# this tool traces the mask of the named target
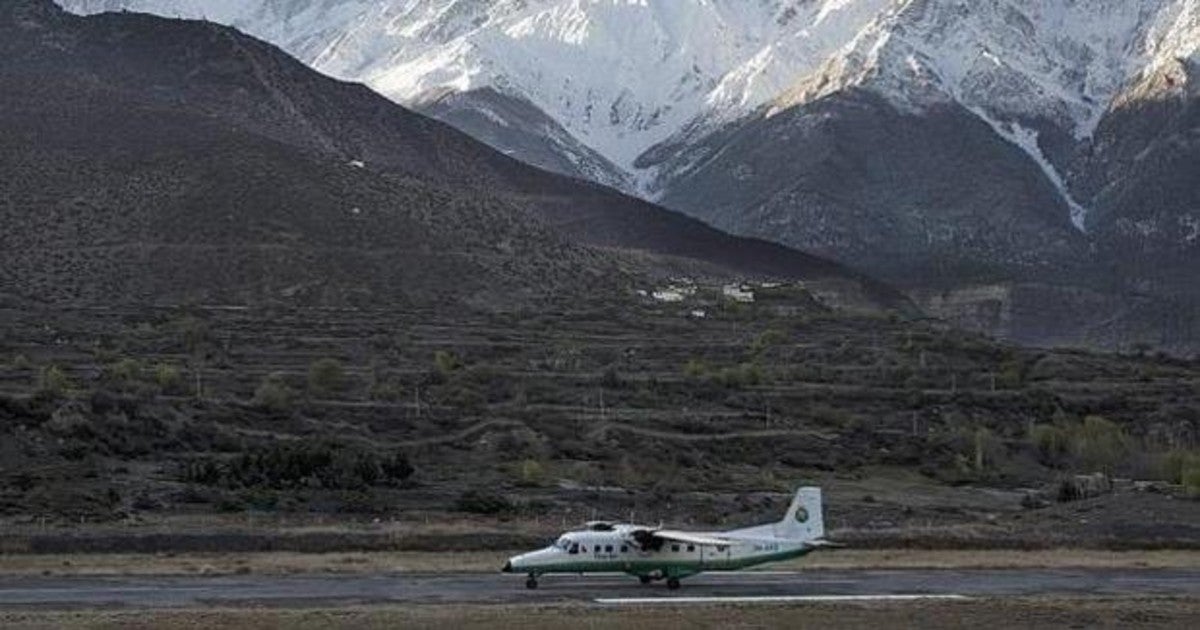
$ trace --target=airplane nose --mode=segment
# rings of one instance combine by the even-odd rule
[[[503,574],[504,573],[511,573],[513,572],[513,568],[511,560],[509,562],[508,560],[502,569]]]

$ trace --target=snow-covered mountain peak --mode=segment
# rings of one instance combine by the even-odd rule
[[[1200,37],[1198,0],[59,0],[76,12],[127,9],[223,22],[273,42],[322,71],[340,78],[362,81],[403,104],[419,104],[434,94],[492,89],[530,103],[582,143],[630,175],[648,183],[654,176],[633,166],[648,149],[695,135],[768,105],[779,109],[854,86],[869,88],[909,111],[946,101],[960,103],[1030,150],[1049,129],[1077,140],[1088,137],[1124,86],[1156,67],[1194,57]]]
[[[118,8],[223,22],[278,44],[318,69],[337,77],[364,81],[400,103],[414,103],[428,93],[447,89],[462,91],[491,87],[528,100],[620,167],[630,168],[638,155],[701,115],[744,113],[771,99],[848,42],[873,15],[896,0],[297,0],[288,3],[276,0],[60,0],[67,8],[82,14]]]

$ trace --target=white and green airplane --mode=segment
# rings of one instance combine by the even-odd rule
[[[680,579],[708,571],[734,571],[761,564],[800,557],[818,549],[838,546],[825,540],[820,487],[802,487],[797,492],[783,520],[775,523],[723,532],[689,532],[602,521],[588,523],[584,530],[565,533],[551,546],[511,558],[501,570],[506,573],[527,573],[526,587],[537,589],[539,576],[552,573],[578,573],[619,572],[637,576],[643,584],[665,579],[670,590],[680,588]]]

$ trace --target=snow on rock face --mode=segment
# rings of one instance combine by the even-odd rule
[[[761,105],[816,68],[823,59],[848,43],[875,14],[896,0],[292,0],[58,0],[69,10],[84,13],[123,9],[225,23],[277,44],[321,71],[340,78],[363,81],[400,103],[413,103],[429,92],[448,88],[460,92],[489,86],[527,99],[612,162],[629,169],[638,155],[700,115],[738,115]]]
[[[1042,121],[1077,139],[1087,138],[1121,89],[1146,69],[1180,59],[1194,59],[1200,39],[1200,0],[58,0],[68,9],[83,13],[124,9],[223,22],[277,44],[317,69],[340,78],[362,81],[397,101],[410,104],[435,91],[493,88],[528,100],[605,158],[648,182],[653,173],[635,174],[638,155],[686,130],[691,135],[772,103],[777,107],[817,97],[853,85],[878,91],[902,108],[918,109],[940,100],[958,101],[1030,153],[1056,183],[1063,179],[1026,130],[1030,121]]]

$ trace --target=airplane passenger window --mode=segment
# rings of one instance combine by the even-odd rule
[[[687,547],[687,551],[690,552],[694,552],[695,550],[695,546],[691,544],[690,543]]]
[[[606,545],[605,548],[605,552],[607,553],[611,553],[613,550],[613,546],[611,545]]]
[[[621,553],[625,553],[629,550],[628,549],[627,545],[621,545],[620,550]]]
[[[572,544],[570,548],[568,553],[571,554],[578,554],[579,552],[579,546],[576,542],[576,544]]]
[[[670,549],[674,552],[679,552],[680,550],[680,545],[676,544],[673,544]]]

